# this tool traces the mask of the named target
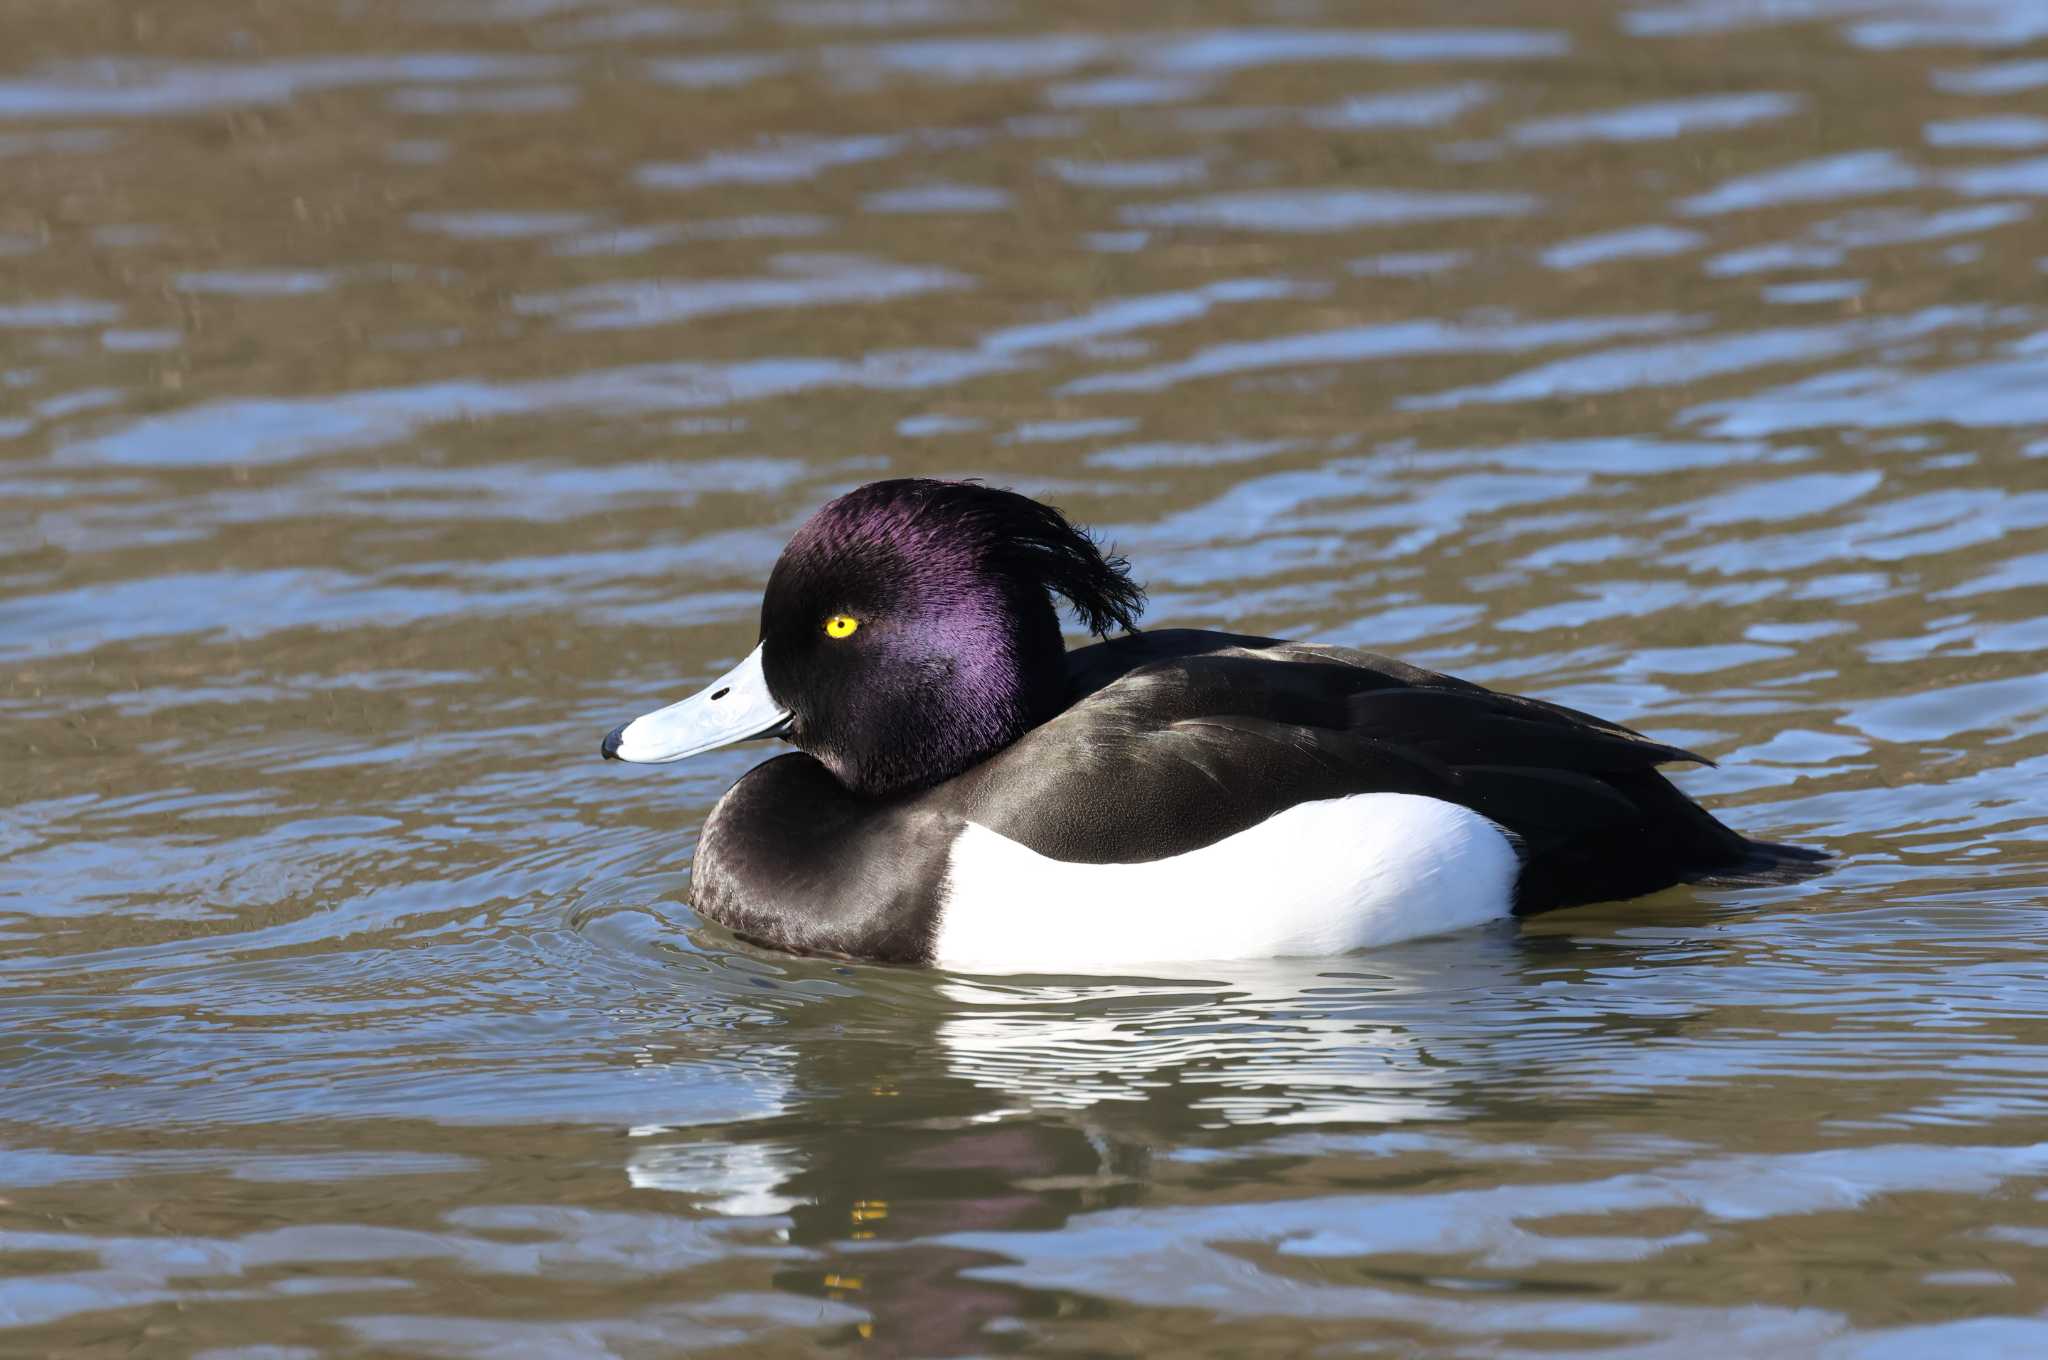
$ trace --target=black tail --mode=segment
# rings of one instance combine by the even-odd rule
[[[1704,871],[1688,880],[1695,883],[1741,885],[1784,884],[1808,879],[1827,872],[1832,856],[1826,851],[1808,847],[1757,840],[1744,840],[1744,855],[1736,861]]]

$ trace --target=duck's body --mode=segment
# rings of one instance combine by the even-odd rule
[[[1176,961],[1331,953],[1451,930],[1516,913],[1636,895],[1707,874],[1817,856],[1750,841],[1719,823],[1657,773],[1658,764],[1699,758],[1600,719],[1349,649],[1188,630],[1134,633],[1061,655],[981,629],[983,607],[947,577],[942,591],[886,568],[845,587],[839,558],[866,552],[876,501],[891,509],[884,551],[912,555],[957,496],[1010,497],[984,488],[910,482],[876,484],[835,503],[796,542],[791,579],[771,583],[760,650],[705,695],[612,733],[605,754],[658,760],[783,725],[806,751],[769,760],[737,781],[705,823],[692,877],[698,911],[756,942],[796,951],[987,970],[1075,970]],[[1095,559],[1111,583],[1050,582],[1097,620],[1135,612],[1136,594],[1115,563]],[[849,655],[838,625],[882,633],[892,618],[909,622],[828,696],[804,693]],[[787,643],[779,666],[770,611],[825,618],[828,644]],[[897,510],[906,494],[918,503],[907,540]],[[880,714],[891,730],[874,742],[862,731]],[[646,723],[683,724],[686,733],[633,730]],[[1116,581],[1131,593],[1104,604]]]

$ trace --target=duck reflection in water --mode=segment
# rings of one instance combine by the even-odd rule
[[[779,1287],[806,1297],[834,1298],[867,1313],[861,1330],[876,1355],[986,1354],[997,1329],[1040,1315],[1110,1306],[1063,1290],[1032,1289],[990,1277],[1014,1264],[966,1235],[1058,1232],[1078,1214],[1175,1202],[1184,1193],[1162,1188],[1151,1148],[1192,1149],[1164,1178],[1232,1173],[1197,1169],[1288,1130],[1439,1129],[1477,1114],[1500,1087],[1549,1071],[1560,1094],[1613,1079],[1648,1038],[1684,1028],[1685,1014],[1639,1015],[1596,977],[1619,952],[1640,972],[1640,949],[1501,930],[1404,944],[1366,960],[1250,962],[1175,978],[994,980],[790,964],[855,987],[823,1003],[834,1015],[791,1048],[781,1115],[749,1126],[742,1141],[654,1145],[635,1153],[634,1184],[717,1194],[721,1213],[786,1216],[790,1241],[817,1254],[776,1274]],[[662,1175],[664,1160],[692,1148],[716,1153],[717,1165],[681,1182]]]

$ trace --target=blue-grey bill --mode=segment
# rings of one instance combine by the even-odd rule
[[[600,749],[605,758],[641,763],[669,763],[736,742],[785,735],[792,716],[771,697],[764,674],[761,649],[759,645],[735,667],[694,696],[635,719],[607,734]]]

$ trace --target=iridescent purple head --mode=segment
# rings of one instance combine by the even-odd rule
[[[766,586],[761,615],[761,665],[773,700],[790,714],[789,739],[825,764],[851,791],[877,797],[931,785],[968,769],[1058,712],[1065,701],[1064,647],[1051,595],[1062,595],[1091,633],[1133,628],[1144,599],[1122,558],[1109,557],[1058,511],[1015,492],[964,482],[901,478],[866,485],[827,504],[802,526],[781,555]]]

